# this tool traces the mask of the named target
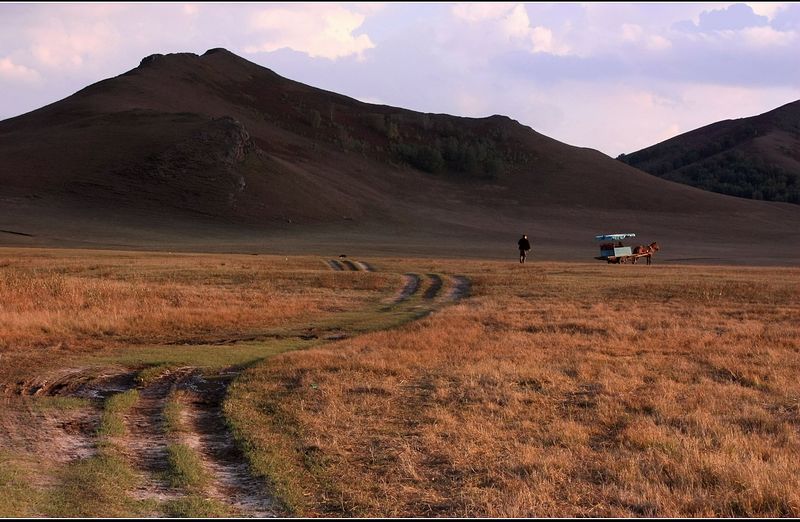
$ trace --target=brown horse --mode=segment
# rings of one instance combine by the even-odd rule
[[[647,258],[647,265],[650,265],[652,261],[651,262],[652,255],[660,249],[660,247],[656,241],[647,246],[641,245],[636,247],[631,251],[635,255],[640,254]],[[634,265],[638,259],[634,257],[633,261]]]

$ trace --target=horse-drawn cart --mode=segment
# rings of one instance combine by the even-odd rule
[[[595,236],[596,240],[601,241],[600,248],[600,255],[594,258],[616,264],[623,263],[630,263],[635,264],[638,259],[642,257],[647,257],[647,264],[651,263],[652,254],[659,249],[658,244],[654,242],[647,246],[639,246],[633,247],[624,245],[622,240],[635,237],[635,233],[624,233],[620,234],[608,234]]]

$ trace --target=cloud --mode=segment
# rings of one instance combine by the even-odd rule
[[[251,31],[258,33],[258,43],[246,46],[245,51],[249,53],[270,52],[280,49],[287,48],[305,53],[312,57],[320,57],[330,59],[336,59],[353,55],[362,58],[365,51],[376,47],[366,34],[354,35],[355,31],[361,27],[367,17],[363,14],[351,11],[336,5],[317,4],[310,8],[298,6],[264,9],[254,14],[250,21]]]
[[[92,60],[107,54],[122,41],[119,31],[113,22],[105,18],[108,9],[102,8],[96,11],[90,8],[73,11],[73,16],[51,16],[39,21],[28,29],[29,51],[39,64],[54,69],[71,69],[82,66],[86,60]]]
[[[776,29],[781,30],[785,30],[800,29],[800,4],[794,3],[778,11],[775,15],[771,25]]]
[[[455,17],[470,22],[480,22],[500,19],[504,17],[513,10],[520,4],[510,3],[495,2],[491,3],[471,3],[454,5],[451,10]]]
[[[532,25],[525,4],[499,3],[477,4],[459,4],[452,7],[451,12],[457,20],[465,21],[472,26],[470,33],[478,36],[484,45],[494,39],[503,42],[493,47],[495,51],[504,44],[510,44],[514,47],[533,53],[543,53],[559,55],[570,54],[570,47],[558,39],[551,28],[541,25]]]
[[[621,28],[622,32],[622,41],[642,45],[647,49],[657,51],[668,49],[672,46],[672,42],[668,39],[658,34],[648,34],[642,26],[635,24],[623,24]]]
[[[0,78],[27,83],[38,82],[40,78],[40,74],[35,70],[15,63],[9,58],[8,57],[0,59]]]
[[[569,54],[570,50],[569,46],[557,42],[554,37],[551,29],[544,27],[538,26],[531,29],[530,34],[532,45],[531,52],[538,53],[544,53],[558,55],[565,55]]]
[[[751,27],[743,30],[742,33],[745,40],[750,46],[757,47],[787,46],[797,41],[797,33],[793,31],[778,31],[770,27]]]
[[[787,8],[789,6],[785,3],[771,2],[753,2],[747,4],[756,14],[767,17],[771,22],[778,12]]]
[[[529,17],[523,4],[518,4],[513,9],[500,19],[500,23],[503,33],[511,39],[524,39],[529,35],[531,30]]]
[[[735,4],[723,9],[719,9],[708,11],[703,11],[699,16],[699,21],[696,25],[692,20],[687,20],[679,22],[674,26],[678,29],[689,32],[736,31],[750,27],[756,27],[769,25],[769,17],[756,14],[750,6],[746,4]]]

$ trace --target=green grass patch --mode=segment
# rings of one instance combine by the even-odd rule
[[[119,517],[135,515],[141,512],[143,507],[140,503],[128,497],[127,492],[137,485],[137,476],[121,456],[117,455],[113,450],[106,449],[97,455],[68,464],[58,473],[59,483],[48,495],[43,508],[47,517]]]
[[[139,391],[136,389],[132,389],[125,392],[115,394],[106,399],[99,427],[97,432],[99,436],[119,436],[125,433],[124,415],[134,406],[139,399]]]
[[[248,366],[261,360],[283,352],[305,348],[314,344],[311,340],[306,340],[296,338],[270,339],[259,341],[244,342],[231,345],[179,345],[128,347],[90,358],[92,364],[106,365],[117,364],[128,366],[150,366],[156,368],[190,366],[212,370],[235,366]]]
[[[164,426],[165,432],[168,434],[177,433],[185,431],[181,416],[182,406],[179,397],[180,391],[172,391],[168,397],[163,410]]]
[[[34,398],[31,402],[31,406],[34,411],[46,411],[50,410],[67,411],[81,409],[91,405],[92,401],[89,399],[77,397],[42,396]]]
[[[172,487],[176,487],[185,488],[191,490],[200,490],[209,483],[210,477],[202,466],[202,462],[196,451],[184,444],[178,443],[173,443],[168,446],[168,466],[167,477],[169,482]]]
[[[139,371],[135,378],[136,383],[141,386],[147,386],[158,380],[161,376],[175,366],[168,363],[161,363],[155,365],[149,366]]]
[[[0,518],[36,516],[36,505],[40,502],[40,494],[29,485],[29,477],[20,464],[13,461],[10,455],[0,452]]]
[[[218,501],[195,495],[191,495],[183,498],[166,502],[162,508],[166,516],[177,518],[204,518],[227,517],[233,515],[228,507]]]
[[[267,479],[271,482],[274,495],[285,511],[295,516],[304,516],[309,504],[303,490],[304,471],[295,458],[296,453],[297,425],[285,416],[279,405],[260,403],[257,394],[244,381],[233,385],[226,400],[224,405],[225,415],[231,422],[234,437],[242,448],[254,474]]]

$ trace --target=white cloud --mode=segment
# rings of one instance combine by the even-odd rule
[[[14,63],[10,58],[8,57],[0,59],[0,78],[28,83],[37,82],[40,78],[39,73],[35,70],[19,64]]]
[[[481,34],[480,38],[484,43],[492,40],[501,41],[501,45],[509,43],[514,47],[518,47],[533,53],[544,53],[562,55],[567,54],[571,51],[568,46],[558,40],[550,28],[540,25],[532,26],[525,4],[518,3],[492,3],[490,4],[459,4],[452,7],[451,12],[456,18],[477,27],[472,28],[473,34]]]
[[[523,39],[530,33],[530,20],[523,4],[519,4],[501,19],[501,25],[504,33],[511,39]]]
[[[755,13],[762,16],[766,16],[770,20],[772,20],[778,11],[785,9],[788,5],[787,3],[767,2],[752,2],[747,4]]]
[[[569,54],[570,50],[568,46],[558,43],[554,37],[551,29],[544,27],[538,26],[530,29],[530,38],[532,46],[531,51],[535,53],[545,53],[557,55],[564,55]]]
[[[251,20],[251,29],[261,35],[257,44],[246,46],[245,51],[249,53],[269,52],[284,48],[288,48],[305,53],[312,57],[335,59],[355,55],[362,59],[364,51],[375,47],[367,34],[357,35],[352,34],[364,23],[366,16],[335,5],[316,4],[311,9],[300,6],[285,8],[269,8],[256,13]]]
[[[29,30],[31,40],[29,50],[37,61],[43,65],[56,69],[68,69],[82,66],[85,60],[104,55],[121,42],[119,34],[113,24],[104,20],[95,21],[91,20],[73,19],[66,21],[61,18],[50,18]]]
[[[742,30],[742,34],[746,43],[752,46],[757,47],[786,46],[794,43],[797,39],[797,34],[792,31],[782,32],[767,26],[762,27],[753,27]]]
[[[670,40],[658,34],[647,34],[645,29],[641,26],[636,24],[624,24],[621,26],[622,34],[621,41],[640,44],[649,50],[653,50],[657,51],[670,48],[672,44]]]
[[[455,5],[451,8],[451,12],[458,18],[470,22],[481,22],[491,20],[496,20],[502,18],[521,4],[495,2],[497,3],[477,3],[459,4]]]

